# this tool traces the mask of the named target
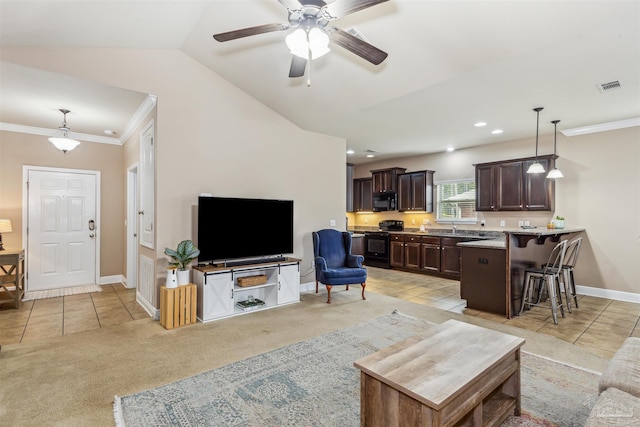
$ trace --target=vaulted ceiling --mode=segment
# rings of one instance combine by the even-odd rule
[[[171,1],[64,1],[0,0],[0,46],[23,46],[164,48],[181,50],[304,129],[345,138],[355,153],[346,159],[356,164],[371,161],[364,156],[369,149],[377,153],[373,160],[444,151],[448,146],[458,148],[535,136],[535,107],[542,106],[540,133],[552,133],[551,119],[560,119],[559,130],[640,117],[640,1],[484,1],[390,0],[335,20],[330,24],[344,30],[356,29],[371,44],[388,53],[387,59],[377,67],[332,42],[330,53],[310,62],[310,87],[306,78],[288,78],[291,56],[284,42],[287,31],[276,31],[221,43],[214,40],[212,34],[270,23],[287,23],[287,9],[280,3],[291,4],[291,0]],[[102,135],[105,128],[121,132],[146,95],[2,62],[0,72],[0,122],[54,128],[59,125],[62,92],[74,111],[67,119],[73,131]],[[602,92],[599,85],[618,80],[620,87]],[[486,127],[473,127],[479,120],[487,123]],[[501,128],[502,134],[490,133]]]

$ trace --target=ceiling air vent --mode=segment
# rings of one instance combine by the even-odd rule
[[[613,81],[605,83],[598,84],[598,88],[602,93],[622,87],[620,81],[616,80],[617,81]]]
[[[346,32],[353,36],[358,38],[368,43],[370,42],[364,37],[364,35],[355,27],[354,27],[347,29]]]

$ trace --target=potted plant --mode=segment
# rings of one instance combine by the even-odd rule
[[[198,248],[196,248],[191,240],[182,240],[175,250],[166,247],[164,253],[172,258],[175,262],[169,263],[170,267],[177,268],[177,275],[178,285],[184,285],[190,282],[189,272],[188,267],[191,262],[199,256],[200,252]]]
[[[564,220],[565,218],[561,216],[556,216],[552,221],[556,229],[563,229],[564,227]]]

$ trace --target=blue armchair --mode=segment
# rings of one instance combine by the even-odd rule
[[[325,284],[328,294],[327,304],[331,302],[331,287],[337,285],[346,285],[346,289],[349,290],[349,284],[361,284],[362,288],[362,300],[366,299],[364,294],[366,285],[367,271],[362,265],[364,258],[362,255],[355,255],[351,254],[352,241],[351,234],[331,229],[324,229],[313,233],[313,242],[315,262],[316,280],[316,293],[318,293],[318,282]]]

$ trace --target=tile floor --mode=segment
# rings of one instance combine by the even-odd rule
[[[511,319],[496,315],[466,308],[464,300],[460,299],[459,282],[432,276],[384,269],[369,268],[367,291],[383,294],[425,305],[468,315],[480,317],[549,335],[586,348],[597,354],[610,358],[628,336],[640,336],[640,304],[616,301],[586,296],[579,296],[579,308],[574,308],[572,313],[565,313],[565,318],[560,317],[558,326],[553,323],[550,308],[537,307]],[[121,284],[104,285],[100,292],[24,302],[18,311],[7,304],[0,306],[0,345],[31,341],[49,337],[64,335],[114,325],[149,316],[135,301],[135,289],[127,289]]]
[[[150,316],[136,302],[136,296],[135,289],[128,289],[121,284],[102,285],[102,292],[97,292],[23,302],[17,311],[11,304],[0,305],[0,345],[32,341],[55,336],[60,336],[103,327],[115,325]]]
[[[511,319],[498,315],[465,308],[466,302],[460,298],[460,282],[431,276],[384,269],[368,268],[367,290],[422,304],[471,316],[475,316],[553,336],[576,345],[583,347],[596,354],[610,358],[628,336],[640,337],[640,304],[587,296],[579,296],[578,300],[579,308],[572,307],[572,313],[565,312],[565,318],[558,316],[558,326],[553,323],[550,307],[535,307]]]

